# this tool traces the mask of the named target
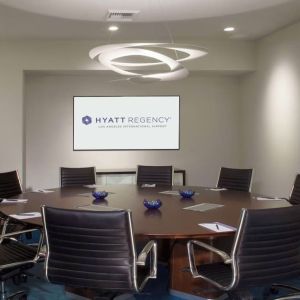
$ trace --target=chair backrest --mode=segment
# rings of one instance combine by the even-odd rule
[[[249,192],[251,188],[252,177],[253,169],[238,169],[222,167],[220,171],[217,187],[222,188],[233,189],[231,190],[245,191]]]
[[[74,168],[61,167],[60,170],[61,187],[76,186],[88,185],[95,184],[96,182],[96,172],[95,167]]]
[[[94,288],[106,290],[129,291],[136,290],[135,284],[136,272],[135,265],[136,257],[133,237],[131,215],[129,211],[96,211],[70,210],[47,207],[43,206],[42,211],[47,247],[48,248],[46,260],[46,275],[49,281],[54,283],[80,287]]]
[[[300,174],[297,174],[295,179],[293,188],[291,192],[289,200],[291,204],[296,205],[300,204]]]
[[[235,287],[252,286],[260,286],[269,284],[291,278],[295,278],[300,275],[300,206],[290,206],[290,207],[256,210],[249,210],[243,209],[239,228],[236,235],[232,252],[234,274],[235,280]]]
[[[19,178],[18,173],[17,171],[9,171],[11,172],[0,173],[0,198],[5,198],[10,197],[21,194],[22,190]]]
[[[150,166],[138,165],[137,172],[137,183],[138,185],[147,184],[155,184],[159,186],[172,186],[173,184],[173,167],[171,166]]]

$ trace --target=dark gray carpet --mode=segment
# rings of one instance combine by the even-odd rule
[[[45,280],[43,266],[42,264],[39,264],[30,271],[31,275],[26,278],[28,278],[26,283],[22,283],[17,286],[11,282],[8,283],[9,291],[24,289],[28,291],[28,300],[79,300],[86,299],[69,293],[65,293],[63,286],[51,284]],[[118,300],[182,300],[183,298],[176,297],[169,294],[168,289],[168,282],[169,274],[166,267],[160,267],[158,271],[158,278],[155,280],[150,280],[144,289],[142,294],[136,295],[125,295],[122,299],[122,297]],[[286,291],[281,290],[276,294],[270,294],[268,287],[263,288],[257,288],[250,290],[254,296],[254,300],[271,300],[281,295],[286,294]],[[300,278],[299,278],[287,283],[289,284],[300,287]]]
[[[77,300],[85,299],[69,293],[65,293],[63,286],[59,285],[52,284],[46,281],[44,277],[43,265],[38,263],[34,268],[30,270],[30,274],[27,278],[27,282],[16,286],[10,280],[7,285],[9,289],[9,293],[18,290],[26,290],[28,293],[28,300]],[[138,295],[126,295],[120,298],[120,300],[124,299],[129,300],[142,300],[181,300],[183,299],[173,296],[169,295],[168,290],[168,273],[167,269],[163,267],[159,269],[158,278],[155,280],[150,280],[146,286],[142,294]]]

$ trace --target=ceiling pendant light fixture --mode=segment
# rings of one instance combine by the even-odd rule
[[[203,48],[198,46],[173,43],[121,43],[119,44],[109,44],[93,48],[89,53],[91,59],[99,61],[102,65],[119,74],[127,76],[127,80],[140,81],[168,81],[181,79],[187,77],[190,72],[180,63],[182,62],[198,58],[207,54],[207,51]],[[153,68],[159,66],[167,67],[167,71],[153,71]]]

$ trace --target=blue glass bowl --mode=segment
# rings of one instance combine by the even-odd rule
[[[162,204],[161,200],[157,199],[158,200],[149,200],[145,199],[144,202],[144,206],[148,209],[156,209],[160,208]]]
[[[195,192],[192,190],[180,190],[179,192],[182,197],[185,198],[192,198],[194,196]]]
[[[102,200],[106,198],[108,196],[108,192],[104,191],[94,191],[96,192],[92,192],[93,197],[98,200]]]

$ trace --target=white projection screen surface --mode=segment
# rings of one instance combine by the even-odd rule
[[[180,100],[179,96],[105,96],[89,97],[77,96],[73,98],[73,148],[75,151],[106,150],[178,150],[180,142]]]

